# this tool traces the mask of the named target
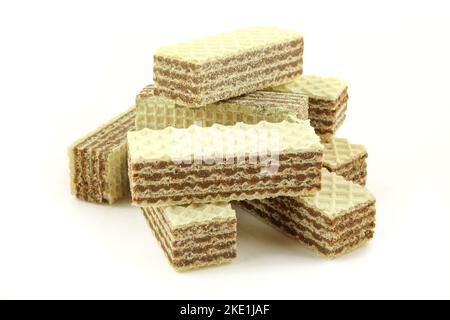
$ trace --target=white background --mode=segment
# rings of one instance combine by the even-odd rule
[[[115,1],[2,1],[0,5],[0,32],[1,184],[2,206],[0,210],[0,298],[376,298],[450,298],[450,142],[450,37],[449,10],[443,1],[375,1],[371,4],[360,1],[201,1],[125,1],[121,4]],[[132,105],[136,94],[152,80],[152,54],[158,46],[238,28],[261,25],[295,28],[305,36],[305,73],[331,75],[348,80],[350,97],[347,120],[337,135],[366,145],[369,151],[369,170],[368,187],[377,197],[378,224],[375,238],[367,247],[335,260],[324,260],[251,217],[239,213],[238,259],[233,264],[187,273],[177,273],[170,267],[138,209],[129,206],[126,201],[116,206],[95,205],[76,200],[69,192],[67,148],[73,141]]]

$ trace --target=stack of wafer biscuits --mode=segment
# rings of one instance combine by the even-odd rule
[[[163,47],[154,54],[154,83],[144,87],[136,97],[135,106],[71,145],[69,149],[71,191],[77,198],[91,202],[112,204],[130,194],[132,205],[139,207],[171,265],[177,270],[182,271],[231,262],[237,255],[237,221],[235,207],[250,213],[322,256],[336,257],[355,249],[373,238],[375,226],[375,198],[365,187],[367,176],[367,149],[362,145],[350,143],[347,139],[335,137],[336,132],[345,120],[348,101],[348,82],[334,78],[303,74],[303,38],[297,31],[266,27],[235,31]]]

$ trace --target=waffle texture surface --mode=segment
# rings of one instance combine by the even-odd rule
[[[313,196],[307,197],[302,197],[302,201],[307,205],[321,212],[325,216],[332,219],[346,213],[347,211],[369,202],[375,201],[374,196],[364,187],[346,180],[342,177],[325,169],[322,169],[322,186],[320,191]]]
[[[316,75],[304,75],[286,84],[273,88],[273,89],[277,91],[281,91],[296,92],[304,94],[311,98],[319,100],[330,101],[334,101],[338,99],[341,95],[347,88],[347,82],[333,77],[323,77]]]
[[[332,139],[329,143],[324,143],[324,162],[326,162],[328,166],[333,167],[337,167],[346,164],[367,154],[367,151],[364,145],[358,144],[353,144],[349,142],[349,140],[342,138],[336,138],[338,137]]]
[[[279,44],[284,44],[285,42],[297,40],[301,37],[297,31],[268,27],[260,27],[258,28],[249,28],[220,34],[173,45],[162,47],[156,51],[156,55],[169,57],[183,61],[200,64],[213,61],[217,59],[222,59],[231,57],[254,50],[256,50]]]
[[[368,154],[366,147],[360,144],[352,144],[346,139],[333,137],[330,142],[324,144],[324,161],[323,166],[330,171],[335,173],[343,177],[347,180],[357,183],[361,185],[365,185],[367,176],[367,165],[366,161]]]
[[[143,89],[136,99],[136,125],[137,131],[144,128],[155,129],[163,129],[167,127],[186,128],[192,125],[196,125],[204,127],[212,126],[213,124],[232,125],[241,122],[248,124],[255,124],[262,121],[273,122],[281,122],[284,120],[290,121],[292,116],[298,119],[304,120],[308,119],[308,100],[307,96],[295,93],[287,93],[264,91],[259,91],[238,97],[197,108],[188,108],[178,105],[172,100],[154,95],[154,85],[149,85]]]
[[[142,161],[149,161],[191,159],[196,156],[201,159],[222,157],[226,155],[239,155],[262,154],[268,151],[282,153],[317,150],[323,150],[319,139],[307,120],[302,121],[292,122],[285,121],[278,123],[261,122],[255,125],[239,123],[233,126],[214,125],[210,127],[200,127],[193,125],[185,129],[181,129],[170,127],[160,130],[152,130],[147,128],[137,131],[128,133],[128,142],[129,156],[131,163]]]

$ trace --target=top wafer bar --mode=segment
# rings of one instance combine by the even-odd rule
[[[154,80],[156,84],[155,94],[164,96],[175,100],[178,104],[190,107],[198,107],[245,94],[271,86],[283,84],[302,74],[303,37],[297,31],[267,27],[245,29],[221,34],[174,45],[163,47],[157,50],[154,56]]]
[[[147,85],[136,98],[136,129],[139,130],[144,128],[155,129],[163,129],[170,126],[178,128],[186,128],[193,124],[204,127],[208,127],[214,124],[231,125],[241,122],[248,124],[256,124],[262,121],[266,121],[274,123],[293,118],[303,120],[308,119],[308,97],[297,93],[288,93],[265,91],[258,91],[245,95],[197,108],[187,108],[176,104],[173,100],[154,95],[154,85]]]

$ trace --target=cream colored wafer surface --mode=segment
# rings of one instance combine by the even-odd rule
[[[364,145],[358,144],[354,144],[350,143],[347,139],[333,137],[330,142],[324,144],[324,162],[328,167],[334,168],[352,161],[357,159],[367,154],[367,151]]]
[[[289,41],[303,38],[297,31],[268,27],[257,27],[228,32],[177,44],[162,47],[157,50],[155,55],[173,58],[184,61],[199,64],[209,62],[213,60],[226,58],[232,56],[260,49],[269,46],[275,45]]]
[[[312,208],[320,211],[323,215],[332,219],[340,216],[348,211],[375,200],[374,196],[364,187],[346,180],[342,177],[325,169],[322,169],[322,186],[320,191],[313,196],[307,196],[299,198],[301,201]]]
[[[342,80],[337,79],[333,77],[323,77],[315,75],[304,75],[294,80],[283,85],[277,86],[271,89],[276,91],[291,92],[295,92],[307,95],[308,97],[327,101],[334,101],[338,99],[341,95],[347,88],[347,82]]]
[[[218,222],[235,218],[236,216],[235,211],[232,209],[230,204],[225,202],[217,202],[219,203],[199,204],[192,204],[184,206],[170,206],[161,208],[166,219],[172,229],[180,228],[190,226],[196,224],[210,222]]]
[[[322,150],[324,146],[320,145],[320,139],[315,133],[308,120],[299,120],[295,122],[284,121],[279,123],[269,123],[264,121],[254,125],[239,123],[233,126],[214,125],[206,128],[193,125],[185,129],[169,127],[162,130],[152,130],[147,128],[133,132],[128,132],[128,142],[129,158],[131,163],[149,161],[192,159],[194,157],[216,159],[216,157],[258,154],[266,154],[268,150],[274,153],[281,153]]]

